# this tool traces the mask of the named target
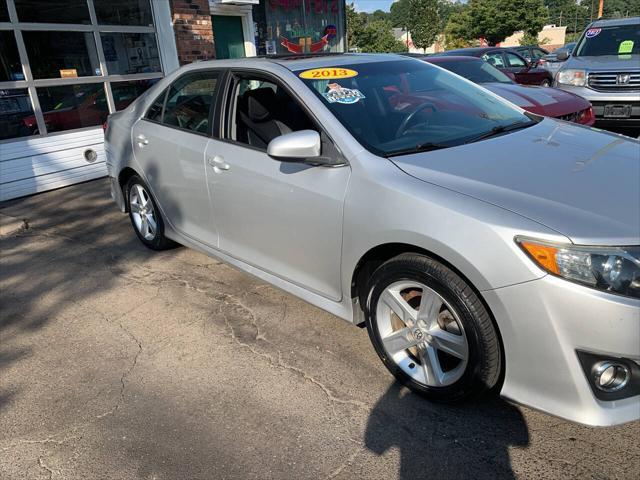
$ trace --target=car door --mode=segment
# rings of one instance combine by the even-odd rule
[[[537,84],[541,83],[542,79],[538,80],[536,76],[532,74],[531,70],[525,58],[513,52],[504,52],[506,63],[505,71],[512,73],[515,77],[517,83],[524,84]]]
[[[225,112],[222,124],[223,140],[210,142],[207,151],[207,175],[213,210],[219,234],[219,250],[255,267],[334,300],[341,299],[340,276],[343,204],[350,175],[350,166],[328,167],[279,161],[267,155],[266,148],[270,140],[287,132],[310,129],[322,132],[322,156],[340,156],[336,147],[294,95],[278,79],[262,74],[251,74],[238,71],[231,75],[226,91]]]
[[[132,135],[134,154],[143,174],[167,220],[178,232],[211,246],[217,246],[218,237],[210,207],[205,168],[205,151],[210,140],[213,108],[220,76],[220,71],[208,70],[187,73],[178,78],[158,98],[144,117],[134,124]]]

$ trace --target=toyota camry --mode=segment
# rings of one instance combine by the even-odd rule
[[[640,418],[640,143],[628,138],[524,111],[497,95],[435,65],[398,55],[344,55],[209,61],[188,65],[168,75],[122,112],[111,115],[106,126],[106,148],[112,195],[119,208],[129,215],[135,234],[145,246],[158,251],[180,243],[215,257],[368,330],[374,350],[397,381],[434,402],[456,402],[498,389],[504,397],[552,414],[589,425],[612,425]]]

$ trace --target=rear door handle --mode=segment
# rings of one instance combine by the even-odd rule
[[[221,173],[221,171],[225,171],[230,169],[230,165],[224,161],[223,157],[216,155],[216,156],[207,158],[207,161],[210,166],[213,167],[214,172]]]
[[[136,142],[141,146],[148,145],[149,143],[148,139],[143,135],[138,135],[136,138]]]

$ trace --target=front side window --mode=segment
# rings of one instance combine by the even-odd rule
[[[37,129],[36,122],[31,103],[27,89],[0,89],[0,140],[11,138],[22,137],[37,134]]]
[[[485,54],[481,57],[491,65],[497,68],[504,68],[505,66],[502,54],[501,52],[493,52]]]
[[[50,87],[37,87],[37,94],[42,110],[48,133],[104,124],[109,112],[103,84],[76,85],[69,85]]]
[[[640,23],[635,25],[617,26],[594,28],[590,28],[585,31],[575,50],[575,56],[599,56],[636,55],[640,54]]]
[[[308,87],[365,148],[378,155],[390,156],[417,150],[445,148],[475,141],[497,129],[502,131],[529,126],[534,122],[513,105],[482,88],[472,84],[444,70],[424,62],[412,59],[344,65],[321,70],[316,78],[316,70],[296,72]]]
[[[274,82],[256,77],[238,79],[234,89],[229,130],[229,135],[232,140],[260,149],[265,149],[271,140],[281,135],[295,131],[310,129],[316,129],[313,123],[295,99],[290,96],[288,92]]]
[[[153,79],[151,80],[138,80],[130,81],[112,82],[111,87],[116,111],[122,110],[129,106],[132,102],[145,92],[149,88],[159,80],[157,79]]]
[[[469,60],[463,61],[438,63],[438,65],[463,77],[476,83],[514,83],[509,77],[499,70],[482,60]]]
[[[32,72],[35,79],[67,78],[102,75],[96,50],[93,34],[88,32],[38,31],[23,31],[23,36]]]
[[[508,64],[509,67],[518,68],[524,68],[526,67],[526,63],[524,59],[519,56],[509,52],[506,52],[506,56]]]
[[[211,127],[210,122],[210,115],[214,102],[219,73],[208,71],[189,74],[179,79],[170,87],[166,101],[162,120],[163,124],[199,133],[208,133]]]

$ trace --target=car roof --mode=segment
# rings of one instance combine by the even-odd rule
[[[605,19],[597,20],[591,23],[588,28],[600,27],[617,26],[636,25],[640,24],[640,17],[629,17],[631,18],[609,19]]]
[[[192,68],[213,67],[222,67],[226,68],[243,67],[254,67],[258,68],[269,65],[278,64],[292,71],[317,68],[392,61],[403,60],[410,62],[411,58],[395,54],[370,54],[334,53],[333,54],[281,55],[273,55],[230,59],[210,60],[191,63]]]
[[[445,56],[431,56],[421,58],[426,62],[439,64],[440,63],[466,62],[485,62],[481,58],[473,56],[455,55],[449,55]]]

